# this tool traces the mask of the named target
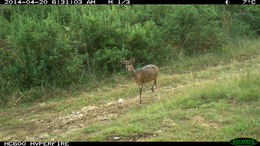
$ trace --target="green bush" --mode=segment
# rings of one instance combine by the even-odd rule
[[[15,91],[25,92],[30,89],[45,86],[50,86],[58,88],[65,88],[78,83],[84,84],[89,82],[99,74],[105,75],[122,70],[122,66],[119,62],[120,58],[128,59],[133,56],[137,59],[136,66],[139,66],[152,63],[159,65],[165,64],[167,59],[176,57],[179,52],[187,54],[194,54],[220,48],[227,43],[240,37],[250,36],[252,37],[259,34],[259,7],[228,6],[196,5],[189,5],[173,6],[169,5],[119,6],[96,6],[92,7],[78,6],[27,6],[0,6],[0,79],[1,93],[0,97],[4,102],[8,100],[8,96]]]

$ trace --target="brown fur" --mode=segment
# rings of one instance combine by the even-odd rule
[[[157,86],[156,84],[157,82],[157,77],[159,70],[159,68],[157,66],[153,65],[147,65],[141,68],[139,68],[135,70],[133,66],[135,59],[131,58],[133,59],[127,60],[120,60],[122,64],[125,64],[129,72],[130,71],[132,73],[135,78],[136,83],[139,85],[140,100],[140,104],[142,103],[141,98],[142,89],[144,84],[148,82],[154,81],[154,83],[151,89],[154,93],[154,86],[158,87]]]

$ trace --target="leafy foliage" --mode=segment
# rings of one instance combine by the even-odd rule
[[[122,58],[127,59],[131,57],[137,58],[137,66],[150,63],[165,64],[168,58],[174,58],[178,52],[183,52],[186,54],[192,54],[220,48],[227,43],[240,37],[259,35],[259,7],[227,6],[194,5],[182,6],[167,6],[162,5],[154,6],[149,5],[139,6],[97,6],[93,7],[77,6],[44,6],[0,6],[0,65],[0,97],[4,103],[8,100],[8,96],[15,91],[23,92],[40,86],[67,87],[73,84],[89,82],[93,78],[97,78],[92,74],[98,74],[107,75],[111,73],[120,71],[122,67],[118,60]]]

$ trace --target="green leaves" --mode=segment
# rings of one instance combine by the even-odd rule
[[[50,85],[56,87],[65,87],[81,81],[86,78],[92,78],[99,73],[105,76],[114,72],[119,72],[123,69],[118,60],[122,58],[128,59],[134,56],[138,60],[135,65],[139,66],[147,64],[156,64],[160,66],[170,58],[176,57],[179,52],[183,53],[194,54],[198,52],[204,52],[211,49],[218,49],[230,41],[242,36],[253,36],[259,33],[259,24],[258,7],[244,7],[240,6],[230,7],[203,5],[199,6],[185,5],[176,6],[164,5],[160,5],[154,6],[150,5],[122,6],[96,6],[92,7],[74,6],[48,6],[44,7],[36,6],[4,6],[0,8],[0,72],[2,80],[7,80],[20,89],[27,89],[35,86]]]

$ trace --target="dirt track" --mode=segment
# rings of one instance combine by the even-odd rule
[[[92,123],[99,122],[108,122],[113,119],[119,116],[125,112],[130,108],[140,108],[149,102],[155,102],[159,100],[160,96],[155,97],[151,91],[147,91],[143,93],[143,98],[144,104],[139,106],[139,96],[124,98],[126,99],[121,99],[104,104],[98,105],[90,105],[68,114],[51,113],[49,117],[45,118],[42,118],[38,115],[43,113],[43,111],[47,111],[56,105],[48,105],[43,103],[34,106],[30,108],[30,114],[34,114],[34,118],[30,117],[24,117],[20,114],[16,116],[16,120],[23,121],[22,124],[18,124],[15,126],[1,126],[0,131],[5,131],[4,133],[0,133],[1,140],[6,141],[29,141],[54,140],[58,140],[62,137],[86,126]],[[166,92],[169,88],[165,89]],[[27,112],[23,114],[28,114]]]

